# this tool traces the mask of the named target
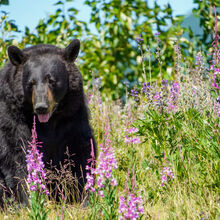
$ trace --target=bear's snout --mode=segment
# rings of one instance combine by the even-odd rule
[[[39,114],[44,114],[48,113],[48,108],[49,106],[45,103],[36,103],[35,108],[36,113]]]

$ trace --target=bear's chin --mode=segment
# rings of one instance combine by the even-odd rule
[[[46,113],[48,114],[39,114],[37,115],[38,117],[39,122],[42,123],[47,123],[50,117],[50,113]]]

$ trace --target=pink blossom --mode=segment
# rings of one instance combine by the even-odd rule
[[[128,137],[126,134],[124,142],[126,143],[139,144],[140,142],[140,138],[138,137],[134,137],[136,138]]]
[[[98,191],[98,193],[103,199],[104,197],[104,192],[102,191]]]
[[[89,171],[86,176],[87,182],[85,189],[88,190],[90,189],[93,193],[97,190],[99,195],[102,197],[104,196],[103,191],[104,188],[108,181],[108,184],[112,184],[112,186],[116,186],[117,182],[115,178],[113,178],[112,174],[112,170],[117,169],[117,162],[115,158],[114,152],[109,143],[110,142],[107,142],[107,146],[103,145],[100,146],[99,163],[96,168],[94,167],[86,166],[86,169],[90,171],[91,173],[90,175]],[[93,153],[91,153],[91,157],[92,157],[89,161],[89,162],[94,161],[90,164],[95,164],[95,159]],[[95,179],[95,175],[96,177],[96,182]]]
[[[27,177],[27,181],[30,186],[30,190],[33,191],[40,190],[40,193],[44,193],[47,194],[49,193],[45,185],[46,176],[44,168],[44,164],[42,158],[43,158],[43,154],[39,152],[38,147],[42,147],[40,142],[37,141],[37,134],[36,130],[35,115],[34,118],[32,132],[32,140],[28,147],[30,148],[27,151],[26,158],[28,175]]]
[[[128,129],[126,129],[124,130],[130,134],[132,134],[138,132],[138,128],[132,127]]]
[[[134,171],[133,169],[132,184],[132,192],[131,193],[128,187],[129,172],[128,171],[127,179],[127,183],[125,189],[125,194],[124,196],[120,196],[119,201],[119,215],[120,213],[119,219],[127,219],[134,220],[139,218],[140,214],[143,214],[143,202],[141,197],[135,195],[135,190],[136,184]]]
[[[126,143],[139,144],[140,142],[140,138],[138,137],[131,137],[131,135],[139,131],[138,130],[138,129],[134,127],[130,127],[132,128],[126,129],[125,130],[128,134],[129,135],[125,135],[125,137],[124,142]]]
[[[86,173],[86,178],[87,182],[85,188],[86,191],[90,189],[93,192],[95,192],[94,183],[95,185],[95,156],[93,142],[92,138],[90,139],[91,149],[91,158],[87,160],[90,165],[87,165],[85,169],[89,171]]]
[[[170,167],[164,167],[160,174],[161,174],[161,186],[165,186],[164,185],[167,181],[169,176],[170,179],[174,179],[174,174],[173,176],[172,168]]]

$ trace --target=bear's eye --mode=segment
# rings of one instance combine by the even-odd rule
[[[56,81],[50,78],[49,77],[48,81],[50,85],[55,86],[56,85]]]
[[[56,81],[53,79],[52,79],[51,75],[47,74],[45,78],[46,78],[47,82],[52,86],[55,86],[56,85]]]
[[[33,80],[29,81],[27,85],[27,89],[32,89],[32,87],[37,83]]]

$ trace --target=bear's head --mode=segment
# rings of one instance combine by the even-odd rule
[[[51,45],[38,45],[22,50],[15,46],[10,46],[8,49],[8,54],[10,61],[15,68],[17,72],[16,74],[20,74],[22,83],[24,99],[32,106],[34,114],[37,114],[39,121],[43,123],[48,122],[48,121],[56,109],[59,104],[66,94],[69,88],[71,71],[76,68],[73,63],[77,57],[79,52],[80,46],[79,40],[75,39],[64,49],[59,48]]]

